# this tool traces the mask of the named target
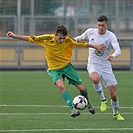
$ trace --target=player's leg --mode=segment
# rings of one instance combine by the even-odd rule
[[[62,96],[70,108],[73,110],[75,109],[72,103],[72,99],[71,95],[67,92],[65,87],[64,84],[63,78],[60,79],[59,78],[56,82],[56,85],[58,88]]]
[[[61,94],[64,99],[68,105],[71,109],[72,110],[71,117],[75,117],[80,115],[80,112],[76,110],[74,106],[73,105],[73,101],[72,103],[73,100],[71,96],[66,90],[66,88],[65,88],[63,79],[62,78],[56,81],[57,88],[58,87]]]
[[[80,94],[84,96],[88,101],[88,106],[89,110],[93,115],[95,112],[93,108],[90,104],[90,101],[89,101],[87,89],[83,86],[82,82],[77,72],[73,66],[74,65],[70,64],[66,67],[65,66],[64,72],[66,77],[69,81],[69,84],[75,85],[78,89],[80,92]]]
[[[48,73],[51,77],[53,81],[58,88],[63,98],[71,109],[72,111],[72,112],[71,116],[74,117],[80,115],[80,112],[76,111],[74,106],[73,105],[72,100],[73,102],[73,100],[70,94],[68,93],[70,92],[67,92],[65,87],[64,84],[62,73],[61,71],[51,70],[49,71],[48,72]]]
[[[100,75],[98,73],[96,68],[91,66],[88,68],[88,70],[89,76],[93,83],[93,86],[98,95],[100,96],[101,100],[101,104],[100,109],[102,112],[106,111],[107,107],[107,101],[105,96],[104,93],[102,86],[100,82]]]
[[[86,88],[85,88],[83,84],[77,84],[79,85],[75,85],[78,89],[80,92],[80,94],[86,98],[88,102],[88,106],[87,106],[89,111],[91,114],[95,114],[95,110],[94,109],[90,103],[88,96],[88,92]]]
[[[113,113],[113,117],[117,120],[124,120],[124,119],[119,113],[119,102],[116,92],[116,86],[108,86],[107,89],[108,87],[108,91],[110,95],[112,108]]]
[[[95,90],[99,95],[102,101],[105,101],[106,100],[103,90],[102,86],[100,82],[100,78],[98,73],[97,72],[93,72],[90,74],[90,78],[93,82],[93,86]]]
[[[93,82],[93,86],[98,95],[100,96],[101,100],[101,104],[100,108],[101,112],[102,112],[106,111],[107,107],[107,101],[103,91],[102,84],[99,82],[98,84],[94,84]]]
[[[113,115],[118,114],[119,104],[119,103],[116,93],[116,86],[107,86],[109,94],[111,99],[111,103],[112,107]]]
[[[119,102],[116,91],[117,79],[116,81],[115,75],[114,75],[111,67],[108,67],[106,71],[104,71],[104,74],[102,76],[103,80],[102,78],[103,82],[103,84],[107,87],[111,100],[112,109],[113,113],[113,117],[117,120],[124,120],[124,119],[119,113]]]

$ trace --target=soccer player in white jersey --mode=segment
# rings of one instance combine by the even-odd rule
[[[106,109],[107,100],[106,98],[103,91],[102,85],[100,82],[100,78],[101,78],[104,85],[107,88],[110,95],[112,108],[113,114],[113,118],[117,120],[124,120],[124,119],[120,114],[118,111],[119,107],[119,102],[116,91],[117,80],[116,79],[112,69],[111,62],[117,57],[121,54],[121,50],[115,34],[108,30],[107,31],[108,25],[108,19],[105,15],[101,15],[98,19],[97,24],[97,28],[91,28],[87,29],[84,33],[79,36],[78,35],[75,39],[78,41],[86,39],[88,40],[90,44],[93,44],[98,45],[102,43],[106,45],[106,47],[104,51],[100,52],[93,48],[89,48],[89,54],[87,68],[89,75],[90,79],[92,80],[95,91],[98,93],[101,99],[101,105],[100,109],[103,113]],[[114,53],[110,55],[110,52],[112,48],[114,49]]]

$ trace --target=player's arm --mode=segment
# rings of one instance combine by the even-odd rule
[[[105,44],[100,44],[96,45],[92,44],[87,44],[87,47],[95,48],[96,50],[101,52],[106,48]]]
[[[82,41],[87,38],[87,34],[88,30],[85,31],[85,32],[78,36],[74,38],[76,41]]]
[[[77,45],[79,46],[83,46],[90,47],[96,49],[96,50],[101,52],[106,48],[105,44],[97,44],[99,45],[94,44],[90,44],[86,42],[76,41]]]
[[[97,45],[93,44],[89,44],[89,43],[77,40],[76,39],[76,38],[69,37],[72,42],[77,46],[89,47],[94,48],[98,51],[102,52],[105,48],[106,47],[105,44],[99,44]]]
[[[114,37],[111,42],[112,46],[114,50],[114,53],[108,57],[108,59],[110,62],[114,61],[115,58],[121,55],[121,50],[118,42],[115,36]]]
[[[121,51],[120,47],[118,43],[112,45],[114,50],[114,53],[111,55],[114,56],[114,58],[115,58],[121,55]]]
[[[16,39],[27,41],[29,41],[29,36],[27,36],[17,35],[10,31],[7,33],[7,37],[10,37]]]
[[[108,56],[108,58],[107,58],[110,62],[114,61],[115,58],[119,56],[120,56],[121,52],[119,45],[114,45],[113,47],[115,51],[112,55]]]
[[[88,38],[86,37],[89,35],[89,31],[92,29],[87,29],[84,33],[76,37],[75,38],[76,41],[81,41]],[[103,51],[105,49],[105,45],[103,44],[96,45],[92,44],[87,44],[87,47],[95,48],[97,51]]]

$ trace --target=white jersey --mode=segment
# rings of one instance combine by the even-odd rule
[[[107,60],[107,59],[110,54],[110,52],[112,48],[114,49],[114,53],[112,55],[115,57],[119,56],[121,53],[120,47],[116,37],[115,34],[107,30],[106,29],[106,33],[102,35],[98,34],[98,29],[96,28],[91,28],[87,29],[82,35],[76,37],[75,39],[80,41],[85,39],[89,40],[89,44],[94,44],[96,45],[101,44],[105,44],[106,46],[105,50],[102,52],[100,52],[93,48],[89,48],[89,51],[88,64],[93,64],[103,66],[110,66],[111,64],[109,60]]]

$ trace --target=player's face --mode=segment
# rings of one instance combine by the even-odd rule
[[[104,21],[100,22],[99,20],[97,23],[98,29],[98,33],[102,35],[105,34],[106,30],[108,26],[108,23]]]
[[[62,34],[59,33],[55,35],[55,40],[60,44],[63,42],[66,36],[65,36]]]

